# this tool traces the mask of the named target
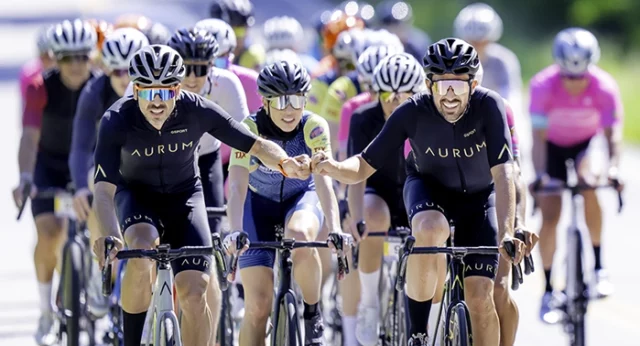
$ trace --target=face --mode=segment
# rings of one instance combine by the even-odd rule
[[[443,75],[434,75],[431,81],[427,80],[427,86],[433,96],[434,103],[439,112],[449,121],[455,121],[462,115],[466,108],[468,103],[470,94],[477,85],[477,81],[471,80],[468,74],[463,75],[445,74]]]
[[[287,95],[274,98],[263,99],[263,104],[274,124],[284,132],[291,132],[296,129],[301,120],[306,102],[306,96],[301,94],[295,95]]]
[[[415,93],[407,92],[400,93],[388,92],[380,92],[378,94],[379,100],[384,111],[385,117],[389,117],[396,108],[401,104],[411,97]]]
[[[134,99],[138,101],[138,105],[146,120],[155,128],[159,130],[168,118],[175,107],[177,97],[180,91],[180,84],[170,87],[157,87],[145,88],[134,85]]]
[[[114,69],[109,72],[110,80],[111,85],[114,90],[118,96],[122,97],[124,94],[130,82],[130,79],[128,73],[128,69]]]
[[[589,83],[589,78],[585,75],[580,76],[562,76],[562,83],[565,89],[571,94],[578,94],[584,91],[587,87]]]
[[[182,87],[186,90],[191,92],[198,93],[202,90],[203,87],[206,82],[211,66],[210,62],[185,61],[186,73],[186,77],[182,83]]]
[[[91,66],[88,52],[83,53],[63,54],[57,55],[57,65],[60,71],[61,75],[67,86],[73,89],[78,88],[90,77]]]

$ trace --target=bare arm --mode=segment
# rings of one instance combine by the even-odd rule
[[[19,168],[21,175],[28,175],[32,178],[36,161],[38,145],[40,137],[40,129],[32,127],[24,127],[19,146],[18,159]]]
[[[283,149],[275,143],[261,138],[258,138],[248,153],[250,155],[255,156],[266,166],[274,170],[279,171],[281,170],[280,165],[281,161],[289,157]]]
[[[106,237],[111,236],[122,239],[122,238],[115,210],[114,198],[116,189],[116,185],[103,181],[98,181],[95,186],[93,207],[100,229],[101,235]]]
[[[491,168],[492,176],[495,184],[496,204],[496,210],[498,222],[499,236],[498,243],[506,236],[512,237],[514,234],[515,214],[516,204],[516,190],[514,180],[514,172],[513,163],[509,162],[497,165]]]
[[[376,170],[372,167],[363,159],[361,155],[357,155],[347,159],[344,161],[335,163],[335,170],[332,170],[329,174],[331,177],[343,183],[351,185],[364,181],[374,174]]]
[[[613,170],[617,171],[620,161],[620,157],[622,137],[622,127],[617,124],[612,127],[605,128],[604,132],[606,140],[608,145],[609,163],[609,169],[611,173]]]
[[[329,232],[341,232],[340,216],[337,199],[335,195],[331,178],[322,175],[314,174],[313,177],[316,187],[316,191],[323,211],[328,224],[328,228]]]
[[[239,166],[231,166],[229,169],[229,194],[227,206],[230,227],[232,231],[236,231],[243,230],[243,225],[244,205],[247,194],[249,179],[249,172],[245,167]]]
[[[514,165],[514,174],[516,194],[516,213],[515,217],[516,219],[515,223],[516,227],[521,229],[525,227],[526,221],[526,210],[527,194],[526,185],[522,176],[520,166],[520,160],[518,159]]]
[[[533,165],[537,176],[540,176],[546,173],[547,147],[547,133],[546,129],[534,129],[532,139],[533,139],[532,154]]]
[[[349,213],[353,222],[359,222],[364,220],[364,198],[366,187],[366,181],[362,181],[349,187],[348,196],[347,195],[349,209]]]

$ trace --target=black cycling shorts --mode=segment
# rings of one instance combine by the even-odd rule
[[[547,142],[547,158],[546,162],[547,172],[550,178],[554,178],[566,182],[568,173],[566,164],[568,160],[572,160],[577,164],[578,159],[585,155],[590,143],[591,139],[589,139],[581,143],[568,147],[561,147],[550,142]]]
[[[495,194],[492,186],[481,192],[468,194],[450,190],[435,182],[425,180],[421,177],[416,175],[408,175],[405,183],[403,196],[405,204],[408,208],[409,221],[419,212],[427,210],[436,210],[442,213],[448,220],[453,222],[455,227],[454,236],[454,245],[465,247],[488,246],[497,246],[498,227],[495,206]],[[465,277],[472,276],[481,276],[494,279],[498,268],[498,255],[469,255],[464,258],[465,268]]]
[[[39,152],[37,155],[34,173],[34,183],[38,190],[42,191],[46,189],[55,188],[66,189],[71,180],[67,157],[55,157]],[[31,201],[31,208],[34,219],[41,214],[54,212],[54,198],[37,198]]]
[[[220,154],[220,150],[219,149],[213,152],[203,155],[198,158],[198,163],[202,184],[202,188],[206,207],[224,207],[224,184],[222,166]],[[221,217],[212,217],[208,219],[210,230],[214,233],[220,233],[221,225]]]
[[[398,227],[409,227],[406,209],[404,204],[402,192],[392,188],[380,188],[372,186],[367,186],[364,194],[373,194],[383,199],[389,208],[391,220],[391,227],[395,228]]]
[[[212,246],[212,238],[209,227],[204,199],[200,186],[193,190],[183,193],[167,194],[124,188],[119,186],[115,196],[116,211],[122,228],[125,233],[129,227],[138,223],[148,223],[155,226],[160,236],[160,243],[169,245],[174,249],[186,246]],[[177,259],[171,263],[174,275],[185,270],[196,270],[209,273],[212,267],[212,256],[195,256]]]

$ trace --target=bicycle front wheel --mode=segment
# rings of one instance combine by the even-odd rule
[[[448,309],[446,320],[447,337],[445,339],[446,346],[468,346],[472,345],[470,320],[468,310],[466,306],[463,302],[459,302]]]
[[[299,328],[298,324],[296,300],[294,296],[291,292],[286,292],[279,304],[274,331],[272,337],[272,346],[302,346],[301,340],[299,340],[298,335]]]
[[[222,292],[222,307],[220,317],[218,332],[219,346],[234,346],[234,321],[232,316],[231,299],[231,290],[229,289]]]
[[[588,294],[586,285],[584,281],[582,256],[584,249],[579,229],[569,231],[568,243],[567,278],[567,308],[571,346],[585,346],[585,318],[588,301]]]
[[[179,345],[180,334],[178,329],[179,327],[177,324],[177,319],[169,314],[164,314],[162,318],[160,326],[161,330],[160,337],[160,346],[175,346]]]
[[[73,241],[70,241],[64,245],[63,256],[63,260],[62,275],[60,289],[62,308],[66,338],[66,346],[80,346],[80,341],[82,308],[81,303],[82,281],[81,277],[83,272],[83,255],[81,245]]]
[[[391,318],[391,326],[392,330],[391,345],[396,346],[406,346],[408,341],[408,312],[405,303],[405,294],[394,289],[393,290],[393,300],[392,304],[393,310]]]

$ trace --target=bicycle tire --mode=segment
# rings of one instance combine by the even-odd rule
[[[583,248],[582,239],[580,235],[580,230],[570,230],[570,240],[573,244],[568,245],[568,249],[573,249],[573,259],[567,262],[569,267],[568,269],[572,274],[574,283],[572,292],[567,303],[574,306],[568,310],[570,326],[570,341],[572,346],[585,346],[585,320],[586,306],[588,299],[583,274],[583,267],[582,258]]]
[[[445,339],[445,346],[471,346],[472,344],[471,329],[468,308],[464,302],[459,302],[454,305],[449,307],[446,317],[446,326],[447,336]]]
[[[83,250],[80,244],[73,241],[69,241],[64,245],[63,256],[63,262],[61,284],[62,307],[67,346],[80,346],[80,341],[82,306],[81,302],[82,282],[81,278],[83,271]]]
[[[299,327],[298,324],[296,300],[294,296],[291,292],[286,292],[279,304],[279,305],[276,323],[273,328],[274,329],[271,344],[274,346],[303,346],[298,336]]]
[[[177,319],[172,317],[165,313],[162,318],[160,328],[161,326],[161,332],[160,336],[161,338],[159,346],[175,346],[179,344],[176,341],[180,336],[177,330],[179,327],[176,325]]]
[[[403,291],[398,291],[393,288],[393,302],[392,304],[393,308],[391,326],[392,330],[391,345],[398,346],[406,346],[408,342],[408,312],[406,308],[405,301],[406,298]]]
[[[326,319],[326,325],[331,329],[330,337],[331,341],[331,345],[338,346],[343,345],[342,318],[342,314],[340,308],[341,298],[338,291],[338,280],[332,277],[332,283],[330,293],[330,300],[332,303],[331,308],[328,312],[329,318]]]
[[[230,290],[225,290],[227,291],[222,291],[222,303],[220,316],[220,320],[218,326],[218,341],[220,346],[234,346],[234,321],[232,315]]]

